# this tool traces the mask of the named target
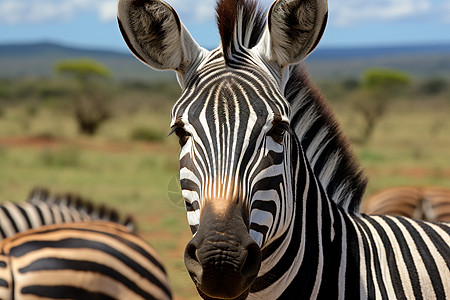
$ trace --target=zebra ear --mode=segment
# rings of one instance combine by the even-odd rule
[[[173,69],[182,75],[186,73],[194,61],[199,58],[205,50],[198,45],[181,22],[174,9],[169,5],[163,1],[157,0],[119,0],[118,5],[118,23],[124,39],[130,49],[137,58],[154,69],[163,70]]]
[[[268,17],[268,25],[260,42],[256,47],[266,59],[279,65],[282,69],[289,65],[298,63],[308,56],[315,48],[318,44],[324,32],[326,26],[328,14],[327,0],[277,0],[271,6]]]

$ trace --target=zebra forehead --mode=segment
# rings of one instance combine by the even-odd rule
[[[201,114],[205,114],[210,118],[215,116],[215,119],[230,118],[234,119],[237,115],[247,118],[251,116],[261,119],[266,119],[276,115],[281,115],[284,121],[288,121],[290,113],[290,106],[275,84],[271,84],[264,76],[264,74],[258,74],[256,69],[253,73],[236,70],[232,70],[228,69],[216,74],[212,77],[207,76],[201,76],[200,83],[190,85],[186,88],[181,97],[174,106],[172,112],[172,118],[174,121],[180,118],[186,121],[189,119],[197,119]]]

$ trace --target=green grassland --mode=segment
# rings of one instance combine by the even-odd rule
[[[56,192],[76,192],[89,198],[98,203],[105,203],[117,208],[122,214],[132,214],[137,221],[140,234],[157,249],[166,264],[176,299],[199,299],[192,283],[184,267],[183,258],[184,247],[191,237],[182,202],[177,195],[178,156],[179,146],[174,137],[167,137],[169,130],[169,112],[179,90],[174,85],[164,88],[153,88],[153,92],[131,87],[124,93],[115,92],[117,100],[113,101],[113,117],[105,123],[95,137],[86,137],[79,135],[69,107],[61,104],[52,97],[41,100],[32,95],[29,101],[0,102],[0,189],[0,198],[4,201],[23,201],[34,186],[47,187]],[[370,179],[368,187],[369,193],[391,186],[404,185],[438,185],[450,187],[450,98],[447,92],[433,98],[411,100],[406,97],[393,103],[387,114],[381,119],[372,139],[364,146],[354,146],[355,151]],[[343,97],[338,101],[332,101],[332,105],[342,123],[343,131],[353,138],[358,135],[362,120],[354,112],[351,105]],[[145,142],[135,136],[148,137]],[[327,94],[334,95],[333,91],[327,89]]]
[[[381,121],[369,143],[363,146],[354,146],[358,157],[369,178],[369,182],[366,194],[370,194],[384,188],[401,185],[438,185],[450,187],[450,103],[445,104],[441,103],[430,105],[423,103],[410,104],[404,102],[396,105]],[[345,132],[351,136],[358,127],[358,120],[354,119],[351,111],[344,111],[340,108],[336,108]]]

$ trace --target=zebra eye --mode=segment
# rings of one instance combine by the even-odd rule
[[[272,137],[276,143],[282,144],[286,131],[289,129],[289,125],[286,123],[281,123],[274,125],[267,135]]]
[[[184,146],[186,143],[190,135],[183,127],[176,125],[172,127],[172,130],[169,135],[171,135],[174,133],[176,134],[179,139],[179,142],[180,146]]]

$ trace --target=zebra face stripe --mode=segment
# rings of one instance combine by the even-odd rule
[[[181,184],[188,214],[189,223],[195,234],[200,222],[201,210],[204,205],[210,204],[219,211],[225,211],[231,198],[243,203],[246,210],[244,214],[255,219],[254,228],[259,226],[262,219],[266,220],[264,224],[269,225],[266,217],[260,217],[257,212],[250,213],[253,201],[262,201],[260,191],[271,191],[275,198],[270,200],[279,203],[282,197],[280,186],[284,185],[286,167],[284,163],[285,149],[283,142],[289,119],[289,106],[279,91],[275,81],[263,69],[256,66],[255,59],[248,59],[238,70],[226,65],[221,51],[213,51],[206,62],[201,64],[201,69],[192,78],[172,111],[172,126],[180,139],[181,148],[180,161]],[[251,234],[261,247],[265,238],[261,238],[253,229]],[[271,211],[272,216],[277,214]]]

